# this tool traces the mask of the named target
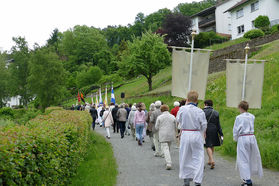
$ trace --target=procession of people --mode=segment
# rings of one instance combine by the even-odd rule
[[[113,128],[113,133],[120,133],[120,138],[123,139],[125,135],[130,136],[136,141],[138,146],[142,146],[144,142],[144,137],[149,136],[151,148],[154,152],[154,157],[165,158],[165,167],[167,171],[172,169],[171,147],[174,143],[179,149],[179,178],[184,180],[184,186],[189,186],[192,181],[196,186],[200,186],[202,183],[205,164],[204,150],[205,148],[208,156],[208,165],[210,169],[214,169],[216,164],[214,160],[214,148],[222,145],[224,139],[218,111],[214,109],[212,100],[205,100],[203,109],[198,107],[198,93],[195,91],[190,91],[184,100],[174,102],[174,108],[170,111],[169,106],[158,100],[150,104],[148,112],[144,103],[135,103],[130,105],[123,103],[119,105],[112,103],[108,106],[100,104],[98,106],[92,105],[90,109],[85,109],[92,115],[92,129],[95,130],[96,122],[101,127],[105,128],[107,139],[111,139],[110,128]],[[249,106],[248,102],[242,101],[238,107],[241,114],[236,117],[233,129],[233,138],[237,143],[237,166],[242,181],[241,186],[252,186],[252,181],[251,176],[254,175],[261,177],[263,173],[260,154],[254,134],[254,122],[255,116],[248,112]]]

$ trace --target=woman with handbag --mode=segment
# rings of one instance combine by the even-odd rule
[[[205,141],[205,145],[209,159],[208,164],[212,170],[215,166],[214,158],[213,160],[214,147],[216,146],[220,146],[222,143],[223,139],[223,135],[222,130],[219,119],[219,113],[213,109],[213,101],[211,100],[207,100],[205,101],[204,102],[204,106],[205,106],[203,110],[204,110],[208,124],[207,125],[206,136]]]

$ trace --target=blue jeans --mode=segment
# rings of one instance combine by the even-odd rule
[[[141,144],[142,142],[143,138],[142,140],[143,134],[144,124],[136,124],[136,133],[137,137],[140,142]]]

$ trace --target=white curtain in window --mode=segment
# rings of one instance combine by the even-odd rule
[[[244,100],[248,102],[250,108],[261,108],[262,98],[262,92],[264,77],[264,62],[255,62],[251,64],[247,64],[247,73],[245,87],[245,98]],[[243,83],[244,67],[244,63],[239,63],[237,60],[233,62],[235,63],[227,62],[226,73],[227,80],[226,82],[227,86],[226,95],[226,102],[228,107],[233,107],[237,108],[241,100],[242,102],[242,91]]]
[[[183,50],[179,50],[173,49],[172,56],[172,96],[180,97],[182,98],[187,98],[188,88],[189,77],[190,61],[191,53]],[[204,100],[206,91],[208,72],[210,53],[210,52],[205,51],[207,52],[194,52],[193,56],[192,75],[191,90],[196,90],[199,94],[199,98],[200,100]]]

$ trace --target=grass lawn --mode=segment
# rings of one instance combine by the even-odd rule
[[[228,41],[223,43],[211,45],[212,46],[207,47],[207,49],[216,50],[222,49],[233,45],[245,42],[250,40],[251,39],[247,39],[242,37],[243,38],[240,38],[233,40]]]
[[[91,145],[89,146],[88,153],[84,160],[78,169],[77,175],[72,179],[72,185],[75,186],[112,186],[116,185],[117,173],[118,175],[116,161],[114,157],[112,148],[111,144],[106,141],[104,137],[92,131],[91,138]]]

